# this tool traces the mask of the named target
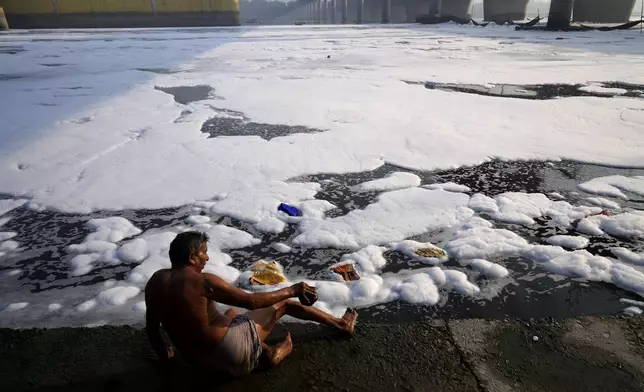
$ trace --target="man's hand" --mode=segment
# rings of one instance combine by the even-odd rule
[[[306,306],[310,306],[314,304],[318,299],[317,288],[310,286],[303,282],[301,282],[292,286],[296,294],[302,304]]]

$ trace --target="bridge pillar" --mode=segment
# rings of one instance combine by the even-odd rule
[[[430,0],[429,5],[429,14],[432,16],[440,16],[442,11],[442,0]]]
[[[356,23],[358,24],[362,24],[364,20],[364,0],[357,0],[357,12]]]
[[[547,25],[547,28],[552,29],[565,29],[569,28],[572,15],[573,6],[574,0],[551,0],[550,8]]]
[[[414,23],[419,15],[427,15],[429,8],[429,3],[425,0],[406,0],[405,4],[406,12],[406,22],[410,23]]]
[[[391,15],[391,0],[382,0],[382,16],[381,23],[386,24],[390,23]]]
[[[573,20],[581,22],[612,23],[624,23],[630,20],[635,4],[636,0],[612,0],[608,1],[596,0],[575,0],[573,7]]]
[[[330,0],[329,5],[331,17],[331,24],[335,24],[336,22],[336,0]]]
[[[340,0],[341,4],[341,22],[342,24],[346,24],[347,22],[347,12],[348,0]]]

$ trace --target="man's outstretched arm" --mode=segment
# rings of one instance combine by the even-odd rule
[[[301,283],[285,288],[271,292],[255,293],[250,293],[232,286],[216,275],[203,273],[206,292],[206,297],[211,300],[224,304],[249,309],[256,309],[268,307],[288,299],[295,297],[300,297],[304,295],[306,288],[313,289]]]

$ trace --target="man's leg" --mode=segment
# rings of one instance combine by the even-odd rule
[[[262,341],[269,335],[277,321],[285,315],[288,315],[303,320],[312,321],[335,328],[353,335],[357,313],[349,308],[342,318],[337,318],[314,307],[310,306],[305,306],[298,302],[289,300],[279,303],[267,308],[259,309],[247,312],[246,314],[250,319],[254,320],[257,325],[258,332]]]
[[[271,366],[275,366],[279,363],[292,352],[292,340],[289,332],[285,340],[273,346],[268,346],[264,341],[268,336],[274,327],[277,321],[286,314],[299,319],[316,322],[339,329],[352,335],[354,331],[357,314],[355,311],[348,309],[342,318],[338,318],[311,306],[305,306],[300,303],[295,301],[288,300],[279,303],[267,308],[259,309],[247,312],[246,315],[256,323],[258,333],[262,342],[263,353],[262,354],[264,361]]]

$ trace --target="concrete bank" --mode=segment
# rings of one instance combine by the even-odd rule
[[[295,350],[278,368],[258,372],[242,379],[229,380],[215,374],[198,374],[180,363],[171,370],[161,371],[145,360],[150,351],[142,329],[129,327],[103,327],[90,329],[0,330],[0,377],[4,389],[12,391],[76,391],[192,391],[196,390],[247,391],[301,390],[320,391],[483,391],[641,391],[644,385],[644,318],[594,318],[481,321],[479,320],[433,321],[404,324],[360,324],[353,340],[343,340],[331,331],[311,325],[286,325],[293,334]],[[285,327],[278,327],[274,338],[283,336]]]

